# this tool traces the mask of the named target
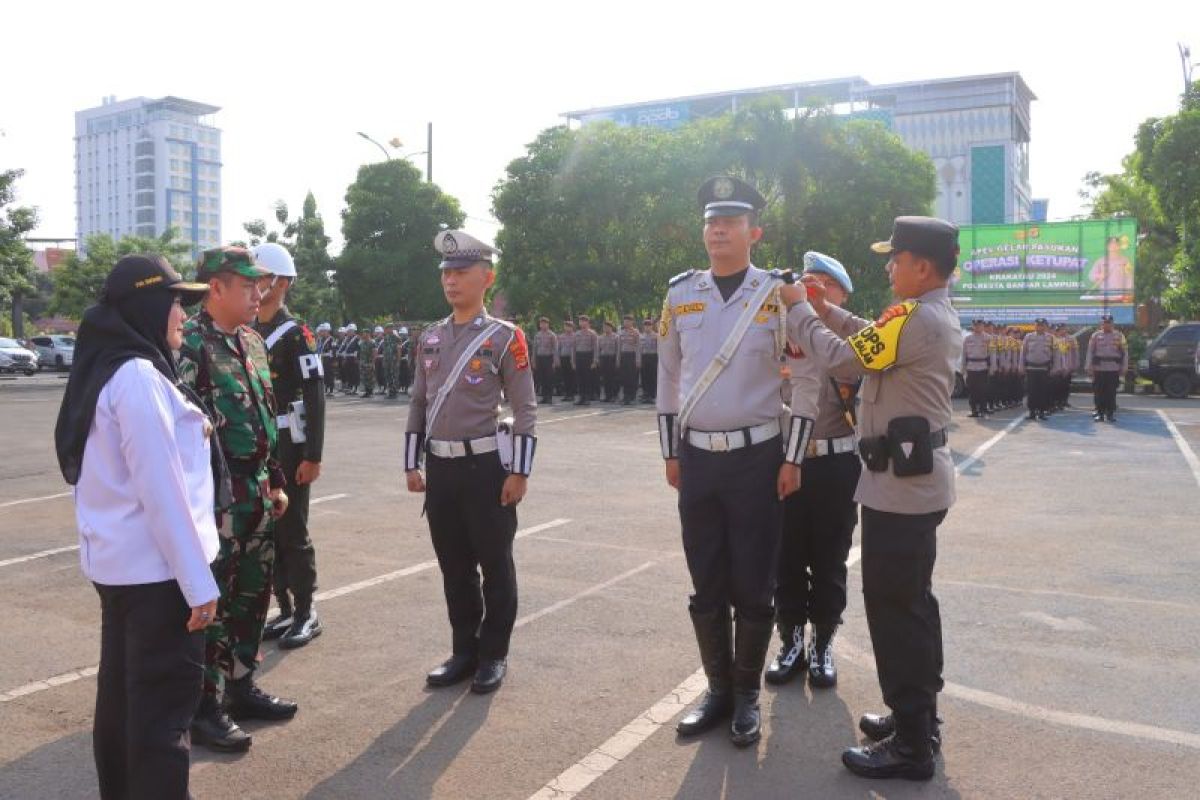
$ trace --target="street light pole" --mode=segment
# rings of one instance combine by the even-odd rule
[[[383,153],[388,161],[392,160],[392,157],[386,148],[379,142],[375,140],[360,130],[357,135],[378,147]]]
[[[427,123],[427,149],[426,153],[427,157],[426,176],[427,183],[432,183],[433,145],[433,127],[431,121]]]

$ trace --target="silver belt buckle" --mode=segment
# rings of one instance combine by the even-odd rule
[[[709,435],[710,450],[713,452],[728,452],[730,448],[728,433],[713,433]]]

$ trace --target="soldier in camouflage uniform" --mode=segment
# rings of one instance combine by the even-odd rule
[[[362,398],[370,397],[374,395],[375,384],[374,355],[376,346],[369,327],[364,326],[360,334],[360,340],[357,346],[357,358],[363,390]]]
[[[381,390],[386,387],[387,398],[396,398],[398,394],[398,378],[400,351],[400,340],[395,332],[395,326],[391,323],[384,325],[385,331],[381,346],[383,361],[384,385]]]
[[[206,630],[206,664],[202,702],[192,725],[192,740],[222,750],[243,751],[251,745],[250,737],[227,716],[217,699],[223,681],[227,711],[235,718],[286,719],[295,715],[297,704],[268,695],[254,685],[253,674],[270,600],[274,544],[267,520],[283,515],[287,505],[284,473],[271,455],[277,443],[276,410],[266,348],[260,336],[247,326],[257,314],[261,294],[257,281],[270,274],[256,265],[250,252],[242,248],[227,247],[204,251],[197,268],[197,281],[209,283],[210,291],[202,311],[185,324],[179,367],[179,378],[201,397],[217,427],[221,453],[231,478],[231,498],[218,498],[216,518],[221,536],[220,550],[212,568],[221,593],[215,622]]]

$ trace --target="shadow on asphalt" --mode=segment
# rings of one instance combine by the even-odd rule
[[[312,789],[305,797],[312,799],[343,800],[347,798],[427,798],[432,796],[436,783],[488,717],[492,695],[480,696],[471,694],[465,685],[429,692],[424,700],[412,709],[404,719],[381,735],[351,763]]]
[[[19,798],[23,800],[92,800],[97,794],[97,780],[92,751],[92,734],[90,729],[60,739],[37,748],[24,756],[0,767],[0,798]],[[53,781],[47,780],[47,776],[55,776]]]

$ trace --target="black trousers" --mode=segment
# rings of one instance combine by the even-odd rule
[[[1119,386],[1121,373],[1117,371],[1094,371],[1093,388],[1095,407],[1096,412],[1108,415],[1115,414],[1116,410],[1116,397]]]
[[[600,355],[598,365],[600,386],[605,400],[615,399],[618,392],[617,355]]]
[[[534,374],[536,387],[540,394],[544,404],[552,402],[555,381],[554,368],[554,355],[536,355],[534,365]]]
[[[1048,377],[1046,369],[1027,369],[1026,376],[1027,409],[1032,413],[1049,411],[1048,384]]]
[[[620,380],[623,398],[626,402],[635,402],[637,398],[638,377],[637,356],[636,352],[620,353],[618,363]]]
[[[847,559],[852,542],[853,531],[858,521],[858,508],[853,498],[861,471],[861,462],[856,452],[810,457],[803,462],[801,489],[784,500],[784,522],[775,599],[777,618],[784,624],[802,625],[809,621],[816,627],[826,628],[841,624],[847,601]]]
[[[652,400],[656,399],[657,389],[657,353],[642,353],[641,377],[641,388],[644,399]]]
[[[495,452],[446,460],[428,454],[426,508],[432,540],[442,574],[455,654],[476,655],[482,659],[503,658],[507,656],[518,605],[517,585],[513,549],[517,520],[515,506],[500,506],[500,494],[507,475]]]
[[[323,355],[321,358],[322,362],[324,386],[327,393],[332,393],[336,387],[336,378],[335,361],[333,357],[328,355]]]
[[[561,386],[563,396],[569,398],[574,396],[577,390],[576,387],[575,372],[570,356],[560,356],[559,363],[559,375]]]
[[[932,591],[932,574],[936,558],[936,528],[945,519],[946,511],[911,515],[879,511],[865,506],[862,510],[862,572],[864,604],[884,701],[894,714],[901,739],[926,735],[936,710],[937,694],[942,690],[943,652],[939,604]]]
[[[719,611],[730,606],[747,619],[768,620],[774,617],[773,598],[782,529],[783,506],[776,493],[777,476],[783,461],[782,442],[776,437],[758,444],[726,452],[708,452],[683,442],[680,447],[680,488],[678,498],[684,550],[695,593],[690,598],[690,610],[701,612]]]
[[[593,400],[597,398],[596,370],[593,365],[594,352],[577,352],[575,356],[577,389],[581,399]]]
[[[997,398],[993,387],[989,387],[988,372],[984,369],[966,372],[966,382],[969,398],[969,402],[972,413],[977,413],[986,410],[990,402],[994,402]]]
[[[205,642],[203,632],[188,633],[185,626],[191,612],[175,580],[158,583],[123,586],[95,585],[101,601],[101,648],[93,736],[93,747],[101,798],[182,800],[187,797],[190,761],[190,725],[201,697]]]
[[[308,528],[308,519],[311,489],[311,484],[300,485],[295,482],[296,471],[303,458],[303,444],[293,444],[288,430],[280,430],[277,457],[289,483],[285,490],[290,501],[284,516],[273,522],[275,541],[275,565],[273,573],[274,594],[281,608],[291,608],[297,611],[308,611],[311,607],[317,579],[315,552]]]

